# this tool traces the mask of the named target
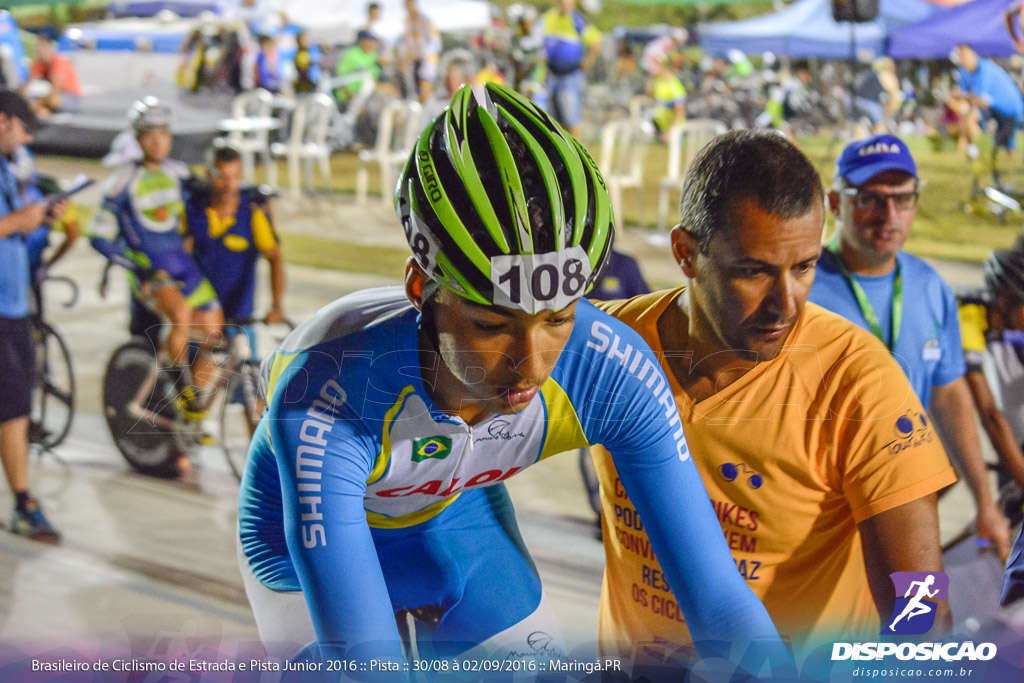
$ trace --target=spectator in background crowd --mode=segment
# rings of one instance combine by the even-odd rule
[[[848,144],[836,162],[833,187],[827,199],[837,222],[836,238],[823,250],[809,300],[837,313],[874,334],[899,361],[923,406],[927,407],[933,424],[965,476],[977,506],[976,530],[979,537],[990,541],[1004,561],[1009,551],[1009,527],[993,501],[975,423],[971,394],[966,380],[956,299],[948,286],[934,270],[923,261],[902,251],[917,212],[919,183],[916,164],[904,142],[893,135],[878,135]]]
[[[297,47],[294,59],[296,77],[293,86],[293,93],[298,94],[308,94],[316,91],[320,76],[320,51],[317,46],[312,45],[307,30],[300,30],[296,36]]]
[[[357,74],[367,74],[374,83],[380,79],[380,69],[377,50],[379,43],[375,35],[364,29],[358,33],[356,43],[345,50],[340,57],[335,70],[336,75],[340,77],[349,76]],[[335,97],[339,103],[347,103],[359,93],[363,87],[369,86],[363,78],[349,80],[335,90]]]
[[[594,64],[599,54],[601,33],[583,15],[575,10],[575,0],[557,0],[556,6],[544,13],[540,20],[540,30],[543,37],[548,71],[547,84],[550,113],[575,137],[579,137],[579,127],[582,120],[582,96],[585,74]]]
[[[277,47],[274,37],[269,35],[261,35],[258,40],[259,50],[255,62],[254,87],[263,88],[273,93],[280,92],[280,72]]]
[[[69,59],[57,51],[55,43],[49,36],[38,34],[36,38],[36,55],[29,68],[29,84],[33,81],[46,81],[50,86],[47,94],[31,99],[30,104],[34,112],[41,117],[46,117],[57,111],[75,112],[80,109],[82,92],[81,83],[77,72]]]
[[[855,80],[854,89],[854,106],[856,113],[868,119],[870,123],[870,130],[866,130],[859,120],[854,133],[854,137],[864,137],[871,133],[879,133],[887,131],[887,122],[899,109],[902,104],[903,96],[892,59],[883,57],[874,61],[869,69],[862,69]]]
[[[430,19],[419,10],[416,0],[406,0],[405,4],[407,12],[405,23],[405,30],[397,47],[398,56],[397,61],[399,70],[402,74],[406,97],[416,95],[421,104],[427,102],[432,95],[433,83],[437,76],[441,46],[440,34]]]
[[[657,38],[649,42],[644,48],[641,58],[641,66],[654,77],[660,70],[663,62],[667,57],[674,68],[681,67],[682,59],[682,51],[688,40],[688,33],[686,29],[681,27],[673,27],[668,35]]]
[[[1024,100],[1019,89],[1010,76],[991,60],[979,57],[975,51],[966,44],[960,44],[951,52],[950,58],[957,67],[957,86],[951,94],[951,98],[961,98],[979,110],[979,126],[963,126],[959,132],[967,137],[967,154],[969,158],[978,158],[977,136],[990,118],[996,122],[994,142],[997,148],[1002,148],[1011,154],[1015,147],[1015,134],[1024,122]]]
[[[673,69],[671,59],[666,56],[662,60],[658,70],[655,74],[651,84],[651,94],[655,102],[654,123],[661,134],[664,142],[668,144],[668,134],[673,125],[684,122],[686,115],[686,100],[687,92],[682,82]]]
[[[526,95],[543,107],[547,103],[542,90],[546,74],[545,50],[543,37],[537,29],[537,13],[534,7],[517,3],[510,6],[507,11],[511,32],[511,42],[512,88]]]

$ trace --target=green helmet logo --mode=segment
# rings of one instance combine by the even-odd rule
[[[396,210],[417,263],[438,283],[477,303],[518,308],[532,313],[563,308],[588,292],[611,252],[614,224],[605,182],[592,159],[579,143],[532,101],[506,87],[488,84],[484,101],[479,103],[468,86],[459,89],[448,107],[422,132],[395,190]]]

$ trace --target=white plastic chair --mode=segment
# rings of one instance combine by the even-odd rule
[[[356,193],[357,203],[361,205],[366,203],[368,188],[369,166],[376,163],[380,170],[382,200],[386,205],[392,202],[392,191],[402,164],[406,163],[420,131],[422,108],[419,102],[396,100],[389,103],[382,111],[378,126],[376,142],[373,148],[360,151],[356,180]]]
[[[230,130],[226,137],[227,144],[236,149],[241,154],[243,165],[243,176],[246,182],[251,183],[255,182],[255,157],[258,153],[266,167],[268,183],[275,187],[277,183],[276,166],[273,161],[269,137],[270,127],[263,125],[245,127],[245,122],[264,122],[272,120],[274,96],[266,90],[261,88],[237,95],[232,102],[232,117],[227,123],[233,122],[239,125],[238,129]]]
[[[643,185],[643,166],[651,137],[642,123],[629,119],[618,119],[606,123],[602,128],[599,167],[604,175],[615,217],[620,225],[624,218],[623,207],[623,190],[630,188],[640,190]]]
[[[289,174],[290,195],[295,198],[300,198],[302,190],[300,175],[300,164],[305,164],[307,184],[311,189],[314,185],[313,172],[313,161],[318,163],[321,179],[328,188],[331,180],[330,159],[330,149],[327,143],[327,134],[336,111],[334,101],[328,96],[319,93],[304,97],[298,100],[293,114],[287,143],[275,143],[271,145],[271,152],[276,156],[287,158]]]
[[[660,180],[658,194],[658,231],[665,231],[669,208],[669,196],[672,192],[678,197],[682,190],[686,168],[702,147],[718,135],[725,133],[727,129],[722,123],[709,119],[695,119],[676,124],[669,129],[668,139],[669,149],[667,172]]]

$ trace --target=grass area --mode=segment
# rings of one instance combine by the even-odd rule
[[[337,239],[329,239],[299,234],[288,234],[284,239],[283,253],[287,262],[299,265],[395,278],[404,272],[404,266],[409,254],[407,249],[373,246]]]

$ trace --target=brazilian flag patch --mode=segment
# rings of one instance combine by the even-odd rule
[[[412,462],[420,462],[427,459],[435,459],[440,460],[445,458],[450,454],[452,447],[452,443],[450,438],[442,436],[435,436],[430,438],[418,439],[413,442],[412,449]]]

